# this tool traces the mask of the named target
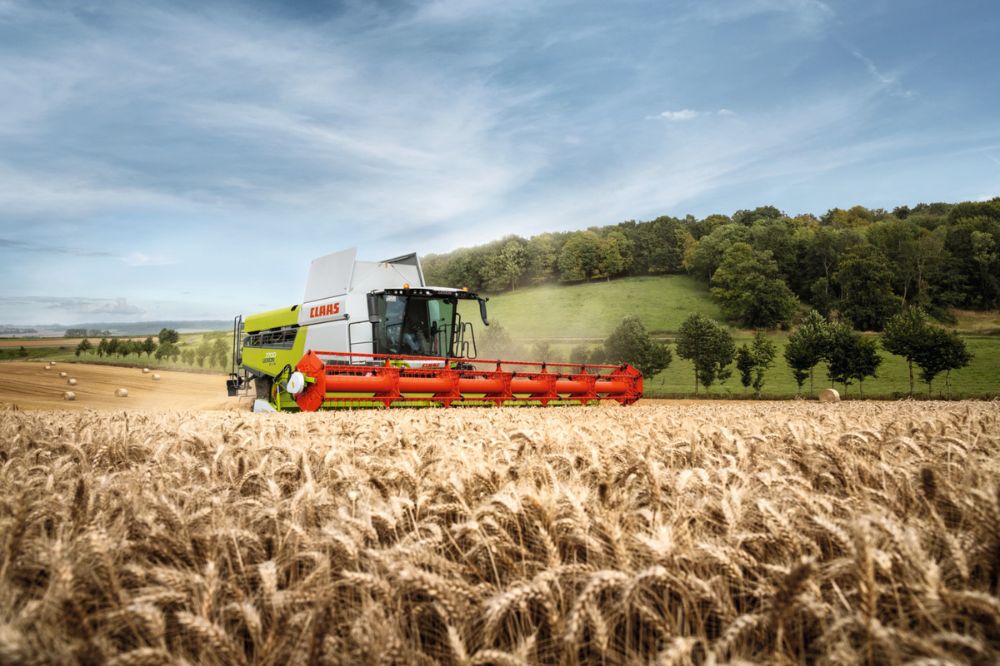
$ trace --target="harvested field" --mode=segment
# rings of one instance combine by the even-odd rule
[[[162,379],[154,381],[151,374],[144,374],[141,368],[133,368],[75,363],[59,364],[49,371],[44,370],[46,364],[35,362],[0,362],[0,406],[4,403],[26,409],[114,409],[163,410],[179,409],[194,410],[249,409],[248,400],[227,399],[225,388],[226,376],[165,371],[157,371]],[[63,394],[66,389],[66,379],[60,378],[58,370],[66,370],[78,383],[72,388],[78,398],[72,403],[63,402]],[[115,398],[115,390],[126,387],[130,393],[127,399]]]
[[[1000,657],[1000,404],[903,403],[654,405],[625,408],[356,412],[286,415],[32,411],[5,410],[0,420],[0,663],[331,663],[558,664],[723,663],[996,663]]]

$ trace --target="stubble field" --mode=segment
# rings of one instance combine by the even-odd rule
[[[0,366],[0,406],[6,404],[28,409],[62,409],[85,410],[89,409],[172,410],[182,409],[196,411],[234,409],[249,409],[250,400],[227,397],[225,387],[226,376],[222,374],[199,374],[155,369],[161,380],[153,380],[153,373],[143,373],[141,368],[75,363],[57,363],[46,370],[46,363],[34,362],[2,362]],[[127,398],[116,397],[115,393],[118,388],[126,388],[129,393]],[[63,394],[71,390],[75,395],[74,401],[66,401]],[[69,378],[77,379],[77,383],[71,387],[68,383]]]
[[[550,409],[480,409],[273,415],[221,412],[0,411],[0,663],[229,664],[443,663],[447,664],[996,663],[1000,655],[1000,404],[895,403],[741,403]]]

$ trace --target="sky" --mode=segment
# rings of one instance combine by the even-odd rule
[[[365,260],[452,250],[512,234],[526,235],[670,215],[704,215],[772,204],[792,215],[860,204],[873,207],[1000,196],[1000,4],[991,0],[631,0],[583,2],[516,0],[172,2],[0,0],[0,325],[225,318],[300,302],[311,259],[354,245]]]

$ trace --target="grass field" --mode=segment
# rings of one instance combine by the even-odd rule
[[[966,336],[966,342],[975,357],[969,367],[951,374],[952,397],[990,397],[1000,394],[1000,338],[987,336]],[[904,359],[882,351],[883,362],[879,369],[877,378],[866,380],[863,387],[865,397],[893,398],[908,395],[908,372]],[[694,389],[693,367],[690,362],[675,356],[671,365],[665,372],[646,380],[645,393],[650,397],[690,395]],[[788,335],[776,334],[771,337],[779,347],[774,366],[766,373],[765,397],[793,397],[796,393],[796,384],[782,354]],[[713,385],[707,392],[701,391],[707,395],[738,397],[746,395],[735,368],[733,376],[722,385]],[[817,391],[830,385],[826,377],[826,366],[822,364],[814,371],[814,383]],[[945,375],[940,375],[933,383],[933,398],[943,397],[945,389]],[[752,336],[737,333],[734,337],[737,345],[751,342]],[[919,396],[927,396],[927,386],[920,382],[918,373],[916,391]],[[860,397],[859,387],[852,383],[845,397]],[[843,386],[838,384],[835,388],[844,396]],[[803,391],[808,394],[808,380]]]
[[[529,357],[538,341],[548,343],[551,354],[547,360],[567,360],[572,347],[580,344],[599,345],[627,313],[637,315],[656,338],[672,343],[683,320],[695,311],[720,321],[722,316],[704,284],[688,276],[662,276],[633,278],[569,286],[548,286],[525,289],[492,297],[489,303],[490,316],[497,321],[516,339],[524,343]],[[952,396],[987,397],[1000,395],[1000,312],[957,311],[956,327],[965,334],[966,343],[976,357],[968,368],[952,373]],[[876,378],[865,381],[865,397],[899,397],[908,394],[908,374],[905,361],[882,351],[883,361]],[[672,364],[665,372],[646,380],[646,395],[650,397],[684,396],[694,393],[693,366],[675,355]],[[787,336],[786,332],[774,332],[770,336],[779,347],[775,365],[766,374],[764,397],[790,397],[796,395],[796,385],[782,355]],[[739,397],[745,394],[734,369],[734,376],[723,384],[711,387],[706,394],[721,397]],[[814,372],[816,390],[829,385],[822,365]],[[751,331],[733,330],[737,346],[751,341]],[[943,374],[933,383],[934,397],[940,397],[945,389]],[[847,396],[859,397],[859,386],[851,385]],[[476,321],[476,314],[470,310],[462,313],[468,320]],[[926,385],[920,383],[916,391],[926,396]]]
[[[451,666],[706,664],[996,664],[1000,658],[1000,557],[1000,407],[993,403],[736,403],[557,409],[483,409],[271,415],[224,412],[0,411],[0,664],[440,664]]]
[[[552,285],[520,290],[491,297],[488,304],[490,317],[497,320],[516,337],[523,339],[552,338],[605,338],[627,314],[639,316],[653,334],[676,331],[686,317],[697,311],[718,320],[722,317],[718,306],[712,301],[704,284],[688,276],[641,277],[568,286]],[[462,314],[476,322],[474,308]]]

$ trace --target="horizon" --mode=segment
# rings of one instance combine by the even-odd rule
[[[600,3],[387,2],[374,4],[294,2],[133,4],[118,2],[82,8],[69,3],[0,0],[0,76],[10,93],[0,121],[0,324],[25,327],[56,317],[66,324],[222,319],[300,300],[311,259],[353,245],[366,261],[412,252],[438,254],[513,234],[527,236],[667,215],[682,218],[773,205],[792,216],[860,205],[870,208],[989,199],[1000,195],[1000,93],[992,79],[1000,60],[993,38],[1000,26],[1000,6],[977,0],[942,7],[933,2],[788,0],[637,2],[619,8]]]

